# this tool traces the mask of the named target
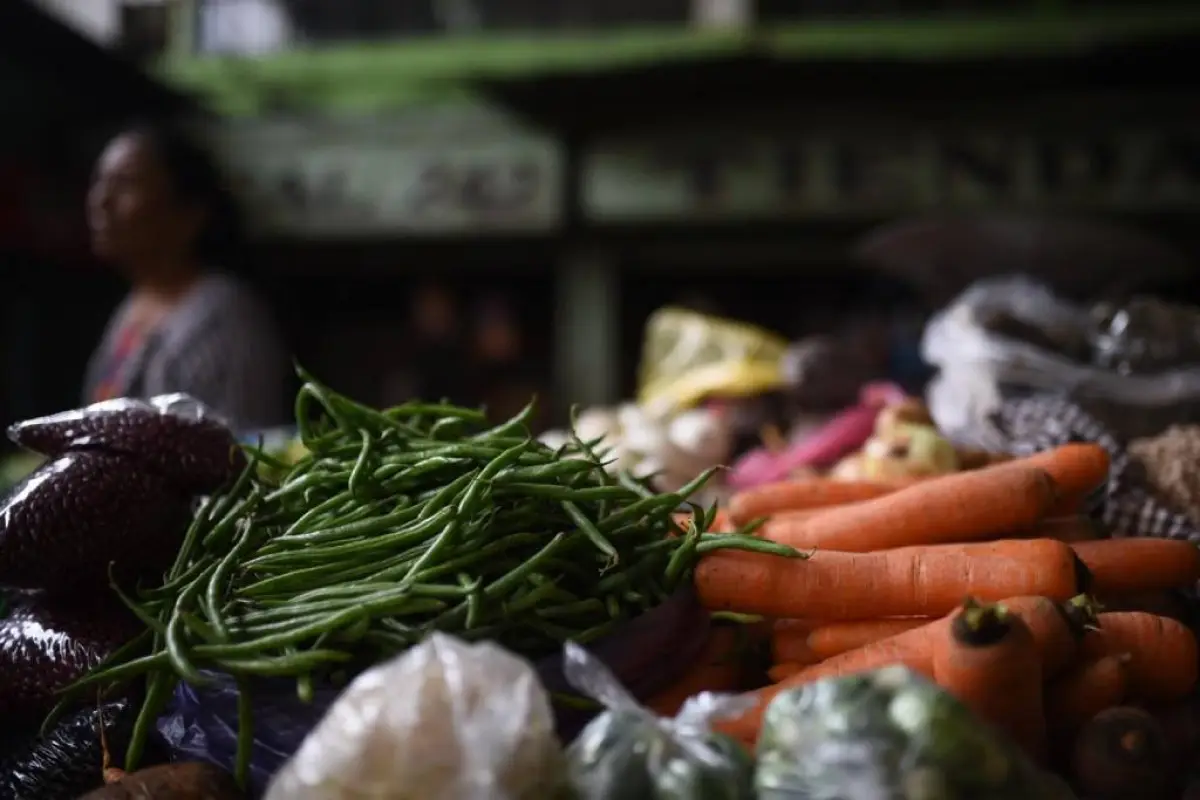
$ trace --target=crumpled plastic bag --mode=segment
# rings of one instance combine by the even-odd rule
[[[1091,364],[1092,321],[1085,310],[1057,298],[1048,288],[1022,277],[979,281],[929,321],[922,340],[922,355],[939,373],[927,389],[927,402],[939,429],[958,441],[974,443],[1004,400],[1019,394],[1048,392],[1067,395],[1079,403],[1122,407],[1134,416],[1177,406],[1189,407],[1200,401],[1200,367],[1184,365],[1150,374],[1126,375]]]
[[[375,797],[390,800],[544,800],[556,797],[563,785],[563,758],[549,698],[530,663],[490,642],[472,644],[436,632],[415,648],[356,677],[270,785],[265,800],[356,800]]]
[[[100,402],[82,408],[11,424],[7,431],[9,439],[19,446],[53,459],[78,451],[100,451],[136,459],[186,492],[201,494],[214,491],[245,468],[245,458],[233,434],[221,418],[203,404],[187,395],[176,393],[145,399],[121,398]]]
[[[754,702],[745,698],[703,693],[688,700],[674,719],[661,719],[638,704],[604,666],[580,646],[567,642],[564,654],[564,672],[574,688],[607,708],[584,729],[567,751],[571,786],[578,800],[753,800],[753,763],[741,745],[709,728],[712,720],[749,709]]]
[[[822,680],[780,693],[767,708],[758,743],[755,783],[759,800],[789,800],[800,797],[810,800],[912,800],[917,797],[932,800],[1071,800],[1070,790],[1034,766],[1020,750],[938,686],[898,664],[871,672]]]
[[[756,326],[676,308],[668,307],[655,311],[646,324],[639,370],[637,400],[652,416],[661,417],[697,406],[706,396],[747,397],[781,389],[784,383],[781,367],[781,359],[787,347],[786,340]]]
[[[3,754],[0,758],[0,797],[18,800],[60,800],[77,797],[103,784],[103,754],[100,726],[103,720],[105,740],[110,754],[119,761],[129,741],[140,704],[123,699],[95,708],[85,708],[63,718],[42,737],[35,732],[11,734],[6,742],[0,743]],[[146,761],[153,764],[158,754],[155,750]]]
[[[114,650],[137,635],[142,628],[137,619],[113,602],[81,602],[70,605],[50,604],[43,598],[13,596],[7,599],[9,607],[0,624],[0,718],[10,725],[14,720],[40,720],[60,699],[57,693],[95,667]]]

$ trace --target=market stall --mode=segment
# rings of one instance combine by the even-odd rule
[[[1089,414],[1087,385],[1066,393],[998,383],[996,408],[953,429],[895,384],[866,383],[840,411],[800,414],[820,372],[796,368],[796,346],[756,326],[664,308],[647,328],[638,396],[617,410],[583,409],[566,429],[533,436],[533,402],[505,420],[443,401],[371,408],[302,371],[294,429],[237,436],[186,396],[112,402],[11,426],[10,439],[45,462],[11,491],[0,516],[0,578],[8,605],[0,627],[0,700],[8,723],[3,797],[127,796],[337,798],[391,785],[425,798],[670,798],[815,796],[1056,798],[1181,797],[1199,746],[1192,714],[1200,661],[1192,625],[1200,564],[1193,482],[1180,467],[1200,437],[1182,418],[1154,417],[1162,435],[1134,441]],[[1148,378],[1122,373],[1133,362],[1162,380],[1195,362],[1189,351],[1166,353],[1161,325],[1112,330],[1112,310],[1078,318],[1083,349],[1071,355],[1105,387]],[[793,398],[756,437],[735,435],[733,421],[771,395]],[[966,295],[943,318],[990,319]],[[1021,347],[1025,330],[992,333]],[[969,441],[986,420],[992,439]]]

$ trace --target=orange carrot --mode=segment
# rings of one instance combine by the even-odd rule
[[[1130,659],[1129,654],[1118,654],[1080,662],[1049,684],[1045,692],[1046,714],[1047,723],[1055,738],[1065,742],[1084,724],[1101,711],[1124,702],[1128,687],[1127,665]]]
[[[1014,460],[1010,464],[1041,469],[1047,472],[1053,480],[1062,497],[1080,497],[1088,495],[1107,481],[1110,467],[1110,456],[1103,446],[1093,443],[1069,443],[1046,451]]]
[[[1102,533],[1098,525],[1092,520],[1085,516],[1076,514],[1072,515],[1056,516],[1043,519],[1027,530],[1021,531],[1014,538],[1051,538],[1069,543],[1084,542],[1090,542],[1101,538]]]
[[[771,656],[774,664],[791,663],[799,665],[806,665],[818,662],[822,659],[809,646],[807,633],[802,631],[798,632],[776,631],[773,635],[771,641]]]
[[[950,617],[944,617],[889,638],[877,641],[860,648],[792,672],[775,683],[747,695],[755,700],[755,706],[741,715],[719,721],[715,728],[750,746],[756,741],[765,709],[778,694],[790,688],[826,678],[839,677],[899,663],[932,679],[931,645],[940,627],[948,624]]]
[[[804,637],[804,643],[809,653],[818,661],[826,659],[840,654],[927,624],[932,620],[925,618],[900,618],[898,619],[878,619],[828,623],[815,628]],[[779,636],[780,644],[787,642],[787,637]]]
[[[1200,580],[1200,548],[1187,541],[1152,538],[1124,538],[1073,543],[1072,548],[1092,573],[1094,590],[1098,593],[1126,593],[1150,590],[1190,587]]]
[[[1047,743],[1042,691],[1043,687],[1041,655],[1030,631],[1020,617],[1009,612],[1001,605],[979,605],[969,600],[934,639],[931,653],[934,676],[936,682],[980,717],[1008,734],[1014,742],[1023,747],[1038,761],[1044,757]]]
[[[1156,702],[1172,702],[1187,696],[1194,688],[1200,675],[1200,649],[1195,636],[1189,628],[1175,620],[1146,613],[1135,612],[1106,612],[1098,615],[1098,630],[1090,631],[1084,638],[1081,649],[1084,657],[1093,659],[1106,655],[1129,654],[1128,672],[1129,694],[1135,701]]]
[[[780,617],[808,617],[831,621],[944,615],[956,608],[968,594],[989,602],[1022,595],[1040,595],[1064,601],[1086,590],[1086,570],[1081,570],[1069,545],[1053,540],[1004,540],[994,542],[906,548],[872,553],[814,552],[806,559],[788,559],[754,552],[713,553],[702,558],[695,571],[694,582],[700,600],[708,609]]]
[[[674,717],[686,700],[704,691],[721,692],[736,691],[742,687],[740,683],[743,671],[737,648],[739,632],[733,627],[724,625],[713,628],[705,645],[692,667],[670,686],[653,697],[645,705],[661,717]]]
[[[799,672],[810,664],[806,663],[785,662],[780,662],[771,666],[768,670],[767,674],[770,680],[774,683],[784,680]]]
[[[1076,655],[1089,623],[1094,622],[1094,615],[1083,596],[1065,604],[1040,596],[1026,596],[1005,599],[1000,604],[1003,609],[1021,619],[1030,632],[1040,655],[1043,679],[1057,675],[1070,665]]]
[[[732,521],[738,524],[745,524],[757,518],[770,516],[782,512],[804,510],[834,506],[875,498],[891,493],[896,487],[885,482],[841,481],[828,478],[806,478],[776,482],[735,493],[731,499],[728,510]]]
[[[1153,591],[1122,593],[1098,594],[1096,600],[1100,608],[1107,612],[1120,611],[1140,611],[1175,619],[1185,624],[1189,624],[1193,615],[1189,603],[1182,594],[1173,590],[1157,590]]]
[[[881,497],[832,508],[788,526],[776,524],[763,536],[801,549],[824,548],[854,552],[866,552],[899,547],[982,540],[1032,526],[1046,514],[1056,497],[1054,486],[1047,473],[1039,470],[1023,469],[1007,465],[937,477]]]

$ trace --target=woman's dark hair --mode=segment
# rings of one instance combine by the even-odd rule
[[[242,242],[243,230],[240,212],[223,175],[211,153],[192,136],[175,124],[161,121],[139,122],[124,129],[124,135],[133,136],[149,145],[169,177],[173,190],[182,201],[203,207],[206,213],[206,222],[194,245],[196,255],[206,264],[230,268]]]

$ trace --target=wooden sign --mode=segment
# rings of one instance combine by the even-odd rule
[[[1124,211],[1200,211],[1200,130],[1166,132],[1135,131],[1054,138],[987,135],[831,135],[725,138],[707,143],[681,141],[631,142],[598,148],[584,159],[583,208],[590,221],[611,221],[819,217],[823,215],[881,215],[927,210],[1010,208],[1052,208]]]
[[[471,232],[542,232],[558,226],[562,209],[563,157],[557,142],[484,116],[475,118],[473,123],[432,125],[424,118],[411,125],[403,118],[337,122],[286,123],[277,121],[229,123],[213,135],[259,232],[301,238],[359,237],[449,234]]]

